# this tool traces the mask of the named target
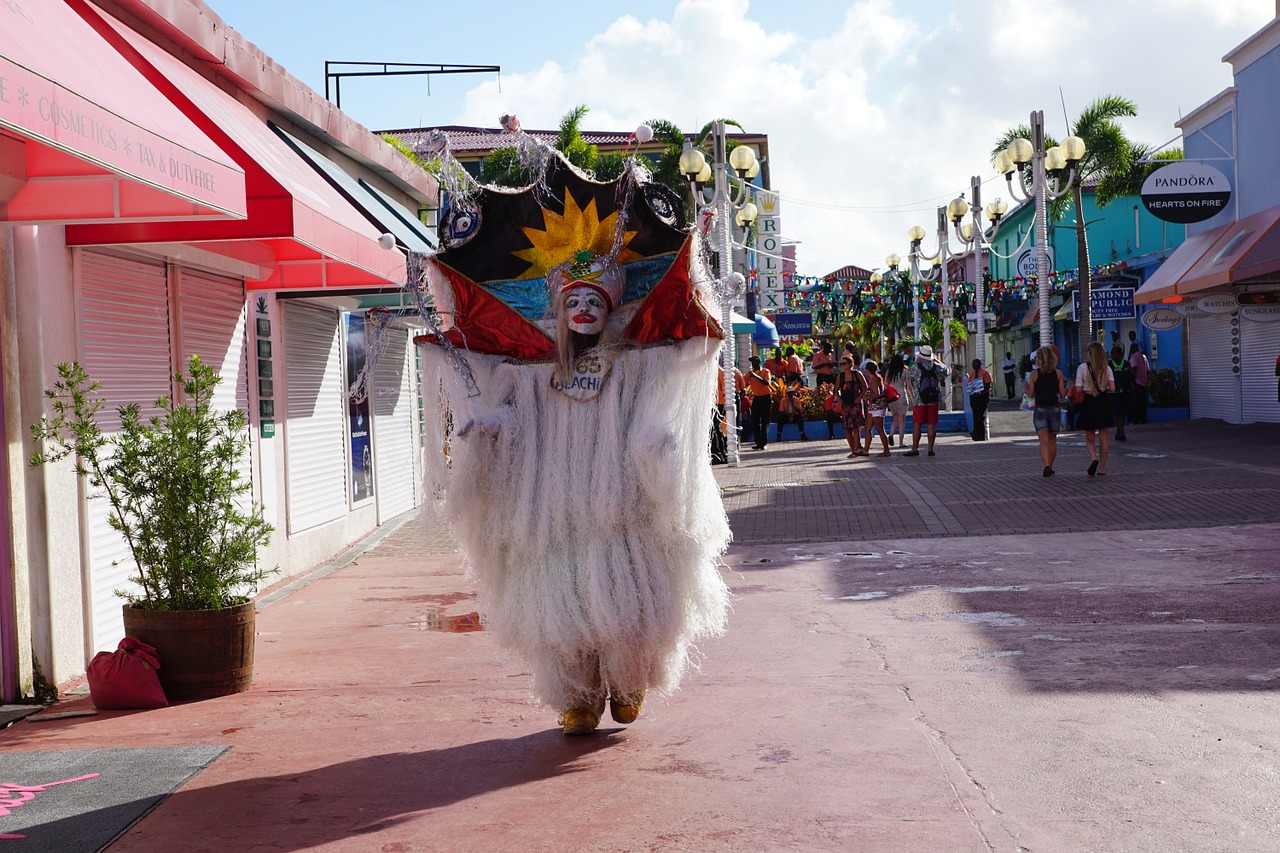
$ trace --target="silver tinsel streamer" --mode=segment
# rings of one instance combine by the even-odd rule
[[[407,261],[407,279],[405,287],[413,297],[420,316],[429,334],[434,335],[439,342],[451,366],[463,378],[468,390],[468,396],[474,397],[480,395],[470,366],[440,329],[434,309],[429,303],[425,264],[428,256],[424,253],[409,251]]]

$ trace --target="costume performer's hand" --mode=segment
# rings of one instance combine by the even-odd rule
[[[501,423],[499,419],[495,417],[489,417],[480,419],[468,419],[458,431],[456,435],[460,438],[466,438],[476,430],[482,435],[487,436],[491,436],[500,431]]]

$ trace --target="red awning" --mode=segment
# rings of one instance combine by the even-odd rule
[[[1142,304],[1199,293],[1215,287],[1241,282],[1280,271],[1280,205],[1259,212],[1239,220],[1190,237],[1170,256],[1135,295],[1135,303]]]
[[[1227,226],[1221,226],[1216,228],[1190,236],[1180,245],[1173,252],[1135,293],[1134,300],[1135,304],[1145,304],[1177,297],[1177,283],[1205,254],[1221,236]]]
[[[227,219],[246,216],[245,177],[241,169],[96,32],[82,14],[83,0],[42,0],[38,2],[0,2],[0,222],[17,223]]]
[[[1280,270],[1280,228],[1276,227],[1280,220],[1280,205],[1256,213],[1225,226],[1224,231],[1214,243],[1177,283],[1178,295],[1185,295],[1206,290],[1215,286],[1230,284],[1261,276]]]
[[[1031,306],[1023,317],[1020,324],[1020,328],[1027,328],[1038,324],[1039,316],[1039,304],[1037,302]]]
[[[380,232],[269,128],[265,117],[173,56],[103,13],[98,13],[114,28],[107,36],[180,110],[245,168],[248,218],[239,222],[161,222],[131,225],[76,226],[67,229],[69,245],[149,243],[207,243],[213,250],[229,241],[254,241],[270,248],[276,260],[266,279],[246,282],[249,289],[285,289],[346,288],[400,283],[404,273],[404,256],[379,247]]]

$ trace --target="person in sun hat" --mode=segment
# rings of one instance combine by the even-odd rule
[[[935,456],[934,449],[941,397],[946,388],[947,367],[934,359],[932,346],[925,345],[920,347],[915,362],[908,372],[907,379],[915,405],[912,411],[912,449],[906,452],[904,456],[919,456],[919,445],[923,428],[927,427],[927,451],[929,456]]]

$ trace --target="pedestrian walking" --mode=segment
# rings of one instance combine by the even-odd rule
[[[1062,426],[1062,401],[1067,392],[1065,377],[1057,367],[1058,358],[1054,350],[1046,346],[1036,350],[1033,369],[1028,374],[1028,392],[1034,401],[1033,424],[1039,443],[1040,454],[1044,464],[1043,477],[1053,476],[1057,450],[1056,437]]]
[[[1130,412],[1130,422],[1136,424],[1147,424],[1147,392],[1149,361],[1136,341],[1130,344],[1129,355],[1129,363],[1131,368],[1132,394],[1132,406]]]
[[[1114,377],[1114,389],[1107,395],[1112,407],[1113,425],[1116,430],[1115,438],[1119,441],[1127,441],[1125,427],[1132,396],[1131,369],[1122,346],[1118,344],[1112,347],[1108,364]]]
[[[918,456],[922,428],[927,428],[927,456],[935,456],[936,427],[939,421],[939,404],[949,369],[934,359],[932,347],[926,345],[920,347],[915,364],[908,370],[908,382],[915,404],[912,413],[912,449],[903,455]]]
[[[874,362],[868,362],[864,369],[866,374],[868,419],[863,447],[864,455],[869,455],[873,434],[878,431],[882,444],[882,451],[878,456],[885,457],[890,456],[888,439],[884,427],[884,419],[887,412],[886,385],[879,373],[878,365]]]
[[[888,439],[890,446],[894,446],[895,441],[893,433],[897,432],[897,445],[905,448],[906,419],[911,402],[906,381],[906,362],[903,354],[895,354],[883,374],[886,384],[886,394],[888,401],[888,411],[892,418]]]
[[[865,381],[862,373],[855,365],[853,353],[847,352],[840,357],[840,371],[837,377],[837,388],[840,395],[843,425],[847,442],[851,452],[847,458],[867,455],[860,446],[862,428],[866,420]]]
[[[765,450],[768,442],[768,432],[772,411],[772,392],[770,371],[761,368],[759,356],[751,356],[750,361],[751,369],[747,376],[747,390],[751,397],[751,426],[755,439],[754,450]]]
[[[1084,393],[1078,427],[1085,432],[1086,444],[1091,460],[1087,470],[1088,476],[1104,475],[1109,451],[1109,436],[1113,417],[1108,392],[1114,390],[1115,384],[1114,376],[1108,364],[1102,344],[1095,341],[1089,344],[1086,350],[1086,358],[1077,369],[1074,385]]]
[[[973,418],[973,429],[971,435],[973,441],[986,441],[986,428],[985,419],[990,400],[990,393],[994,384],[990,373],[982,367],[982,361],[976,358],[972,362],[972,370],[966,377],[965,391],[969,398],[971,411]]]
[[[1015,387],[1017,376],[1017,364],[1013,358],[1011,352],[1006,352],[1005,357],[1002,363],[1002,367],[1008,400],[1013,400],[1015,396]]]

